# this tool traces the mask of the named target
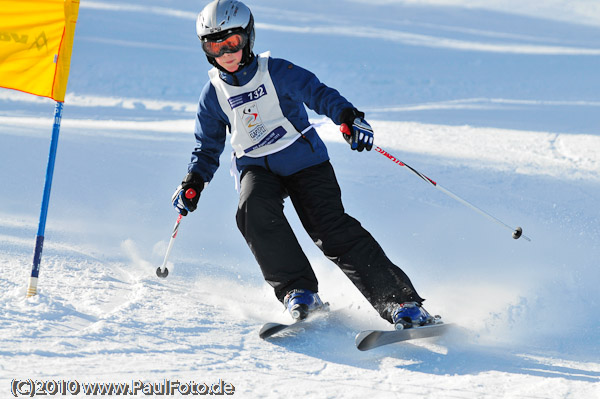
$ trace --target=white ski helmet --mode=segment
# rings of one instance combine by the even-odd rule
[[[206,6],[198,15],[196,23],[196,28],[197,36],[203,44],[203,48],[206,52],[205,44],[208,42],[219,42],[223,41],[233,34],[238,33],[243,35],[244,40],[243,55],[241,65],[245,64],[252,59],[253,55],[252,51],[255,35],[253,16],[250,9],[240,1],[234,0],[214,0]],[[220,68],[216,62],[213,55],[207,54],[208,61],[213,65]]]

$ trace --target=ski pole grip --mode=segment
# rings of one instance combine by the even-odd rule
[[[346,123],[342,123],[340,126],[340,131],[345,135],[349,136],[351,135],[351,131],[349,127]]]
[[[197,195],[197,191],[192,188],[190,188],[185,191],[185,198],[190,199],[192,199],[196,197]]]

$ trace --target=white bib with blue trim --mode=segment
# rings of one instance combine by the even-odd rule
[[[278,97],[268,69],[268,59],[271,53],[267,52],[257,56],[258,68],[255,76],[246,84],[242,86],[233,86],[226,83],[220,78],[218,69],[214,68],[209,71],[209,76],[212,84],[215,88],[220,106],[228,117],[231,125],[231,144],[238,159],[243,156],[256,157],[268,155],[284,149],[299,138],[300,134],[283,114],[280,106]]]

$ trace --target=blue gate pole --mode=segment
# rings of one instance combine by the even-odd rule
[[[27,291],[27,298],[37,294],[37,285],[42,254],[47,215],[48,211],[54,169],[57,150],[61,119],[62,118],[63,104],[57,100],[55,109],[53,129],[48,162],[42,202],[33,260],[33,265]]]

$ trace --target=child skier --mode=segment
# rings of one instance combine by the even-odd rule
[[[196,145],[187,174],[173,196],[173,205],[184,216],[196,209],[201,192],[212,178],[219,165],[219,158],[224,148],[227,128],[231,134],[230,141],[235,153],[234,164],[240,175],[239,202],[236,218],[238,226],[260,266],[263,276],[295,320],[301,319],[324,305],[318,294],[318,281],[283,212],[284,198],[289,197],[304,227],[315,243],[329,259],[336,263],[382,317],[399,328],[430,323],[433,319],[421,305],[424,300],[417,292],[406,274],[389,260],[380,246],[358,221],[345,213],[341,200],[341,193],[325,145],[309,122],[305,106],[341,125],[352,150],[372,150],[374,132],[362,113],[336,91],[320,82],[314,74],[283,59],[271,58],[269,53],[257,55],[252,52],[255,36],[253,14],[240,0],[214,0],[198,14],[196,29],[209,63],[214,66],[200,97],[195,126]]]

